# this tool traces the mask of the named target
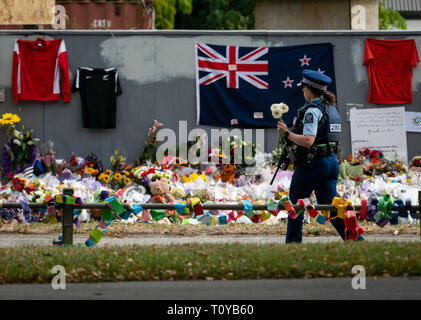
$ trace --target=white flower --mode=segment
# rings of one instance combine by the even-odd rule
[[[272,113],[277,110],[280,110],[280,105],[278,104],[273,104],[272,103],[271,108]]]
[[[289,110],[288,104],[287,106],[285,103],[282,103],[279,105],[281,110],[283,114],[287,113]]]
[[[16,138],[18,138],[22,139],[23,137],[22,132],[19,132],[21,131],[15,129],[13,133]]]
[[[289,111],[289,107],[284,103],[281,103],[277,104],[272,104],[271,106],[272,116],[276,119],[278,119],[282,118],[283,114],[287,113]]]
[[[21,146],[21,142],[17,139],[14,139],[13,141],[16,145]]]
[[[33,141],[29,141],[28,140],[27,145],[33,145]]]
[[[280,119],[282,116],[282,112],[279,110],[273,110],[272,113],[273,118],[278,119]]]

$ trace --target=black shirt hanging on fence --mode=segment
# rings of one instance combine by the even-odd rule
[[[99,69],[95,69],[84,67],[79,67],[73,84],[72,91],[74,92],[79,90],[82,103],[82,110],[83,128],[108,129],[116,128],[116,97],[122,94],[118,76],[117,68]]]

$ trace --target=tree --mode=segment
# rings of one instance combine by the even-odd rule
[[[235,30],[254,29],[254,0],[193,0],[193,10],[190,15],[178,14],[176,16],[175,29],[200,29],[223,30]]]
[[[385,8],[384,3],[380,1],[379,6],[379,30],[383,30],[401,29],[405,30],[407,29],[407,25],[405,20],[397,11],[392,9],[393,8]]]
[[[154,0],[155,14],[155,29],[174,29],[175,17],[178,11],[185,15],[189,15],[192,11],[193,6],[192,5],[192,0]]]

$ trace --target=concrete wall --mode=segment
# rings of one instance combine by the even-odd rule
[[[350,12],[351,20],[351,30],[379,30],[379,15],[378,0],[350,0],[350,6],[351,14]]]
[[[255,0],[255,29],[258,30],[355,30],[361,29],[366,30],[378,30],[378,0],[273,0]]]
[[[0,102],[0,112],[14,112],[20,115],[25,128],[33,128],[44,143],[51,139],[54,143],[58,158],[69,158],[73,152],[84,157],[91,152],[96,153],[107,167],[109,163],[109,157],[116,148],[125,154],[129,162],[133,162],[139,154],[145,135],[155,119],[163,122],[165,127],[178,131],[178,120],[187,120],[189,129],[195,128],[196,108],[194,54],[194,42],[199,41],[224,45],[255,46],[283,46],[327,42],[333,43],[336,75],[337,96],[343,118],[346,119],[347,103],[363,104],[367,107],[374,108],[384,106],[367,103],[369,83],[366,68],[362,65],[363,61],[365,38],[370,37],[386,39],[415,39],[418,47],[421,48],[421,32],[398,31],[380,32],[364,32],[358,31],[326,32],[222,31],[118,31],[111,34],[107,31],[45,31],[53,37],[66,39],[72,83],[77,67],[84,66],[100,68],[114,66],[118,67],[123,94],[118,99],[117,128],[105,130],[83,129],[82,124],[81,106],[79,93],[72,94],[72,103],[65,103],[61,101],[45,103],[34,101],[19,102],[16,106],[12,99],[11,77],[13,42],[29,32],[21,31],[0,31],[0,86],[6,86],[6,102]],[[413,105],[405,105],[407,111],[421,111],[421,64],[413,71]],[[408,133],[408,157],[421,153],[421,134]],[[351,152],[349,123],[344,121],[341,141],[345,157]],[[266,129],[265,134],[265,148],[269,153],[276,146],[277,134],[276,129]],[[6,131],[0,127],[0,144],[6,140]],[[209,131],[210,127],[202,127]]]
[[[421,19],[406,19],[407,25],[407,30],[420,31],[421,31]]]
[[[350,30],[350,0],[293,0],[256,0],[255,5],[255,29],[262,30]]]

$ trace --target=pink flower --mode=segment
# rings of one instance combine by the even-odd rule
[[[371,153],[371,157],[374,157],[372,158],[377,157],[380,155],[380,151],[378,150],[373,150]]]
[[[44,159],[44,163],[48,166],[51,166],[53,164],[54,160],[54,156],[50,155],[45,155],[43,161]]]
[[[156,120],[154,120],[154,122],[153,126],[149,129],[148,136],[150,136],[154,133],[155,133],[158,128],[164,125],[162,124],[164,123],[161,123]]]
[[[158,128],[164,125],[162,124],[164,123],[161,123],[156,120],[154,120],[154,127]]]

